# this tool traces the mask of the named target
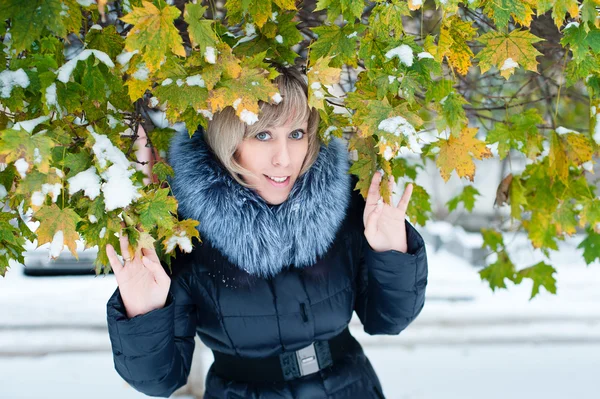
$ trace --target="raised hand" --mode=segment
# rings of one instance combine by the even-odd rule
[[[142,249],[140,253],[132,258],[129,252],[129,242],[127,236],[120,236],[121,253],[125,261],[123,265],[118,258],[115,250],[109,243],[105,249],[112,268],[116,277],[120,293],[128,318],[147,313],[155,309],[163,308],[166,302],[170,286],[171,280],[163,268],[154,249]]]
[[[367,240],[372,249],[378,252],[390,250],[395,250],[401,252],[407,252],[407,243],[405,223],[406,212],[412,193],[413,187],[410,183],[406,188],[397,206],[391,205],[391,197],[389,200],[390,204],[385,203],[381,197],[379,187],[382,177],[381,172],[376,172],[373,176],[367,197],[363,216],[363,220],[365,227],[364,233]],[[391,176],[388,182],[391,193],[393,186],[393,179]]]

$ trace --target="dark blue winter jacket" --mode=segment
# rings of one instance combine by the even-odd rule
[[[328,340],[346,329],[355,311],[369,334],[400,334],[417,316],[423,308],[427,281],[427,259],[423,240],[416,230],[406,221],[408,252],[374,252],[365,239],[363,221],[364,200],[352,187],[355,183],[348,174],[347,150],[337,138],[328,146],[322,146],[316,163],[297,180],[288,199],[280,206],[268,206],[257,194],[235,182],[210,152],[199,130],[190,140],[187,132],[178,133],[172,142],[169,159],[176,173],[170,185],[179,204],[180,217],[197,219],[202,240],[189,255],[179,251],[173,265],[175,270],[166,307],[128,319],[117,288],[107,305],[108,323],[116,370],[134,388],[151,396],[167,397],[187,382],[196,333],[208,348],[228,354],[254,358],[267,357],[302,348],[317,340]],[[356,343],[343,358],[327,369],[286,383],[252,384],[225,380],[210,369],[206,378],[206,399],[383,398],[379,380],[360,346]]]

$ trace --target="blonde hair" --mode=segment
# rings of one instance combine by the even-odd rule
[[[319,153],[321,143],[317,134],[319,122],[318,110],[308,108],[308,87],[304,77],[296,70],[292,68],[277,68],[280,73],[274,80],[283,99],[279,104],[275,105],[259,101],[260,111],[258,122],[249,126],[242,122],[236,114],[234,109],[230,106],[215,114],[209,123],[204,138],[214,154],[223,166],[237,182],[246,187],[255,188],[243,180],[242,176],[249,176],[251,172],[242,167],[235,158],[237,149],[243,140],[254,137],[259,133],[273,126],[280,126],[289,122],[293,125],[299,126],[307,120],[308,151],[299,175],[306,173],[316,160]]]

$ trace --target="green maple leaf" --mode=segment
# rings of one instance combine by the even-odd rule
[[[156,225],[166,229],[172,228],[173,223],[171,214],[175,214],[177,210],[177,202],[174,197],[168,195],[170,190],[166,188],[164,189],[159,189],[153,192],[148,193],[141,199],[137,202],[135,207],[140,216],[140,221],[145,231],[151,231]]]
[[[182,13],[174,6],[165,5],[160,9],[150,2],[146,1],[142,1],[142,7],[133,7],[133,11],[121,18],[125,22],[134,25],[128,34],[124,44],[127,51],[131,51],[138,50],[151,73],[152,72],[158,70],[165,57],[165,53],[169,52],[182,57],[186,56],[185,50],[182,44],[180,35],[173,22]]]
[[[352,22],[361,17],[365,4],[364,0],[318,0],[314,11],[327,10],[327,21],[332,24],[340,14],[345,18],[344,19]]]
[[[542,55],[532,44],[543,40],[526,30],[514,30],[507,34],[493,31],[480,36],[477,40],[486,46],[477,54],[481,73],[484,73],[494,66],[500,70],[502,76],[507,79],[513,74],[517,65],[531,71],[536,72],[538,63],[536,57]]]
[[[350,151],[355,150],[357,151],[358,158],[349,169],[349,173],[356,175],[359,179],[354,189],[359,190],[362,196],[366,199],[373,175],[377,168],[377,153],[375,145],[375,141],[372,136],[362,137],[356,135],[351,137],[348,147]]]
[[[521,217],[521,206],[525,207],[528,203],[525,190],[522,183],[520,178],[516,176],[511,180],[510,191],[510,195],[511,217],[519,220]]]
[[[16,192],[18,194],[32,195],[31,194],[36,191],[41,191],[41,188],[44,183],[47,183],[48,177],[46,174],[33,170],[27,174],[25,178],[21,180],[17,187]]]
[[[34,214],[34,219],[41,223],[36,231],[38,240],[38,245],[42,245],[53,241],[53,237],[58,231],[62,231],[64,243],[69,249],[72,255],[78,260],[76,241],[79,237],[75,227],[80,220],[79,215],[73,209],[67,208],[60,209],[55,203],[49,206],[44,206]]]
[[[572,205],[568,202],[564,200],[556,210],[553,215],[554,220],[557,231],[559,235],[565,233],[569,235],[572,235],[576,233],[577,223],[577,214],[574,209]]]
[[[412,223],[424,226],[431,217],[431,201],[430,196],[422,186],[413,183],[413,190],[407,211],[407,215]]]
[[[311,29],[320,37],[310,47],[310,62],[314,63],[317,59],[329,56],[333,57],[330,63],[330,67],[341,67],[345,64],[356,67],[357,63],[356,51],[357,41],[354,32],[359,35],[366,29],[365,25],[360,24],[347,24],[341,28],[336,25],[330,26],[320,26]]]
[[[515,283],[520,284],[524,278],[530,278],[533,282],[532,293],[530,299],[533,299],[539,292],[540,286],[543,286],[550,293],[556,294],[556,280],[552,274],[556,273],[556,269],[542,261],[530,267],[518,271]]]
[[[482,280],[487,280],[491,289],[495,291],[496,288],[506,288],[505,279],[515,282],[516,278],[516,270],[514,265],[505,251],[501,251],[498,255],[498,260],[479,271],[480,276]]]
[[[449,128],[453,136],[458,136],[468,122],[468,119],[464,109],[464,105],[469,104],[461,95],[453,91],[435,105],[439,110],[443,118],[437,118],[436,123],[436,127],[439,132]]]
[[[479,191],[472,186],[469,185],[464,187],[463,191],[458,195],[454,197],[447,202],[448,209],[450,212],[456,209],[459,203],[462,202],[466,210],[472,213],[476,199],[475,197],[480,195]]]
[[[410,11],[407,2],[403,1],[393,0],[389,2],[378,4],[373,10],[369,18],[369,26],[372,28],[374,37],[383,37],[387,38],[392,31],[394,39],[400,39],[404,31],[403,27],[402,16],[410,16]],[[329,15],[331,15],[331,9]]]
[[[213,22],[204,18],[204,13],[208,7],[204,7],[200,4],[195,4],[189,3],[185,5],[184,19],[188,24],[188,30],[192,43],[199,46],[201,52],[203,55],[207,47],[211,47],[216,48],[216,44],[218,39],[212,26]]]
[[[590,28],[586,29],[587,24],[576,26],[573,25],[563,31],[563,36],[560,41],[561,45],[566,46],[568,45],[573,55],[573,60],[578,64],[590,58],[589,49],[596,53],[600,52],[600,30],[593,26]]]
[[[578,18],[579,12],[579,2],[576,0],[537,0],[537,15],[539,16],[545,14],[548,10],[552,9],[552,16],[556,26],[560,28],[568,12],[572,18]]]
[[[172,177],[174,176],[174,172],[171,166],[163,162],[158,162],[156,163],[155,163],[152,169],[152,174],[157,176],[158,180],[162,182],[163,181],[167,180],[168,177]]]
[[[531,220],[523,222],[524,226],[528,231],[529,238],[535,248],[541,248],[546,254],[548,249],[559,250],[556,242],[557,234],[556,227],[552,219],[552,215],[541,211],[534,211],[531,216]]]
[[[114,25],[109,25],[101,29],[90,29],[85,36],[85,41],[87,44],[87,48],[92,49],[96,49],[104,52],[114,59],[123,51],[124,45],[124,39],[118,34]]]
[[[69,152],[67,153],[64,160],[64,167],[68,168],[67,178],[72,177],[81,172],[88,169],[92,163],[92,159],[89,153],[83,151],[77,152],[79,153]]]
[[[8,212],[0,212],[0,248],[4,249],[0,253],[0,276],[4,277],[9,265],[9,260],[12,259],[20,263],[24,263],[24,258],[23,256],[26,237],[22,234],[19,229],[9,222],[14,219],[15,215]]]
[[[483,228],[481,230],[483,241],[482,248],[488,247],[492,251],[496,252],[500,250],[504,247],[504,243],[502,234],[495,230]]]
[[[543,123],[543,120],[537,109],[532,108],[523,112],[517,113],[510,116],[507,123],[496,123],[488,133],[486,138],[487,144],[492,144],[498,142],[498,152],[501,159],[505,158],[508,153],[511,149],[516,149],[522,152],[530,158],[538,155],[542,149],[542,138],[539,133],[537,125]]]
[[[595,228],[596,224],[600,222],[600,200],[597,198],[586,198],[581,201],[583,207],[580,212],[580,226],[584,227],[588,225]]]
[[[526,0],[490,0],[484,4],[484,11],[494,22],[499,29],[502,29],[507,27],[511,17],[513,17],[515,21],[525,26],[529,26],[532,16],[533,10]]]
[[[190,86],[187,82],[189,77],[184,76],[179,78],[173,77],[172,83],[160,85],[155,88],[153,94],[163,103],[169,104],[166,115],[169,120],[173,122],[177,121],[179,115],[185,111],[188,107],[192,107],[196,110],[207,109],[207,101],[209,94],[208,90],[204,87],[196,86]]]
[[[600,235],[592,229],[586,229],[587,235],[576,248],[583,249],[583,256],[585,261],[588,265],[593,262],[597,259],[600,259]]]
[[[16,50],[17,54],[29,48],[33,42],[41,38],[46,29],[57,36],[64,38],[71,32],[78,32],[81,26],[82,17],[79,5],[77,4],[76,0],[30,0],[26,1],[16,0],[2,0],[0,3],[0,20],[4,21],[9,18],[11,22],[10,32],[12,39],[12,47]]]
[[[20,158],[24,158],[30,165],[35,165],[41,172],[48,173],[51,150],[54,146],[54,142],[43,133],[31,134],[24,130],[18,130],[9,129],[0,132],[0,162],[12,163]]]

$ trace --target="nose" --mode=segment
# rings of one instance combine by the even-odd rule
[[[280,166],[284,168],[288,167],[291,161],[289,151],[287,140],[285,140],[280,145],[278,143],[272,158],[272,164]]]

